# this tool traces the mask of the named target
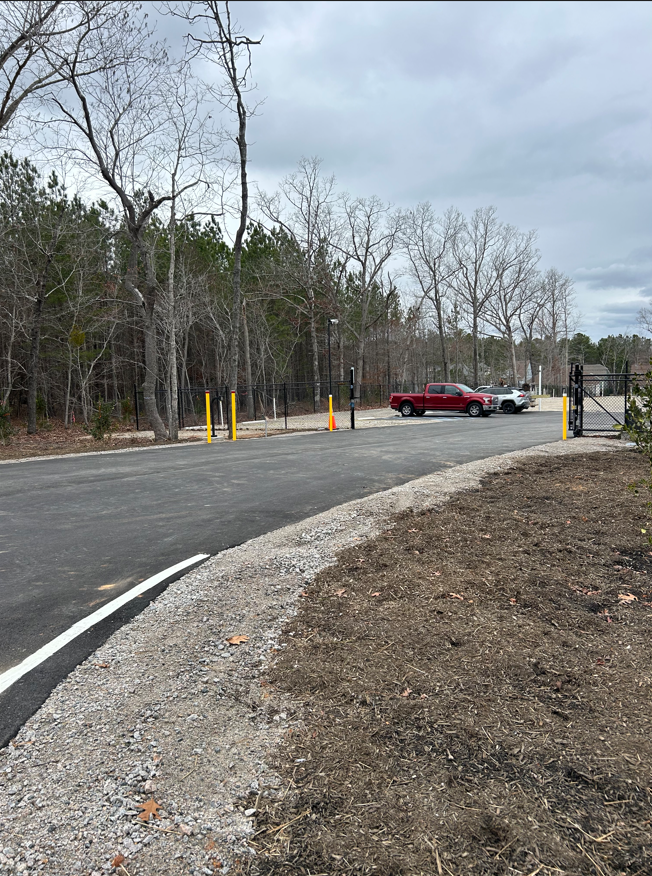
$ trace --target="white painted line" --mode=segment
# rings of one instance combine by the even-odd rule
[[[109,616],[123,605],[177,573],[198,562],[206,559],[211,555],[205,554],[198,554],[164,570],[147,579],[78,622],[28,657],[19,664],[0,675],[0,695],[24,675],[43,662],[74,639],[100,621]]]

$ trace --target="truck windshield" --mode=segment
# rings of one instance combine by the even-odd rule
[[[467,393],[472,393],[473,391],[471,388],[463,384],[457,384],[457,385],[463,392]]]

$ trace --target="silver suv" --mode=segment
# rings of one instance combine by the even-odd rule
[[[520,413],[530,407],[530,398],[529,393],[517,388],[508,386],[481,386],[476,389],[476,392],[489,393],[498,397],[499,408],[506,414]]]

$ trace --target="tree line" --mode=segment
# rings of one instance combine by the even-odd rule
[[[88,421],[99,398],[110,400],[128,414],[135,385],[142,390],[146,413],[157,439],[177,437],[177,389],[242,384],[250,408],[254,384],[309,383],[315,407],[321,404],[330,378],[343,382],[353,364],[357,383],[376,383],[386,391],[438,378],[478,385],[502,378],[513,383],[535,379],[541,364],[546,385],[565,383],[578,318],[571,279],[554,268],[542,270],[535,232],[503,223],[492,206],[464,215],[454,207],[440,214],[428,202],[400,210],[376,197],[360,197],[341,191],[316,158],[303,158],[273,193],[250,185],[248,122],[257,109],[251,68],[259,41],[240,32],[227,2],[167,3],[165,9],[188,34],[179,58],[157,41],[143,10],[129,2],[0,2],[0,128],[6,147],[0,161],[0,403],[15,410],[24,406],[31,433],[45,414]]]

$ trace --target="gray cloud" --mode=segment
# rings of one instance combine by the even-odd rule
[[[252,123],[251,176],[265,187],[271,187],[304,156],[321,156],[325,174],[334,173],[341,187],[361,195],[375,194],[400,206],[430,199],[439,210],[453,204],[466,211],[493,203],[504,220],[526,228],[539,228],[543,268],[553,265],[574,277],[586,332],[602,331],[608,313],[614,333],[624,329],[625,311],[604,310],[614,289],[631,290],[632,309],[640,291],[651,287],[650,260],[652,184],[652,20],[649,3],[512,2],[239,2],[231,5],[249,34],[265,36],[262,46],[253,50],[253,72],[265,104]]]
[[[625,258],[609,265],[577,269],[574,274],[575,279],[591,290],[636,290],[638,295],[645,297],[652,294],[652,247],[642,247],[633,251]]]

